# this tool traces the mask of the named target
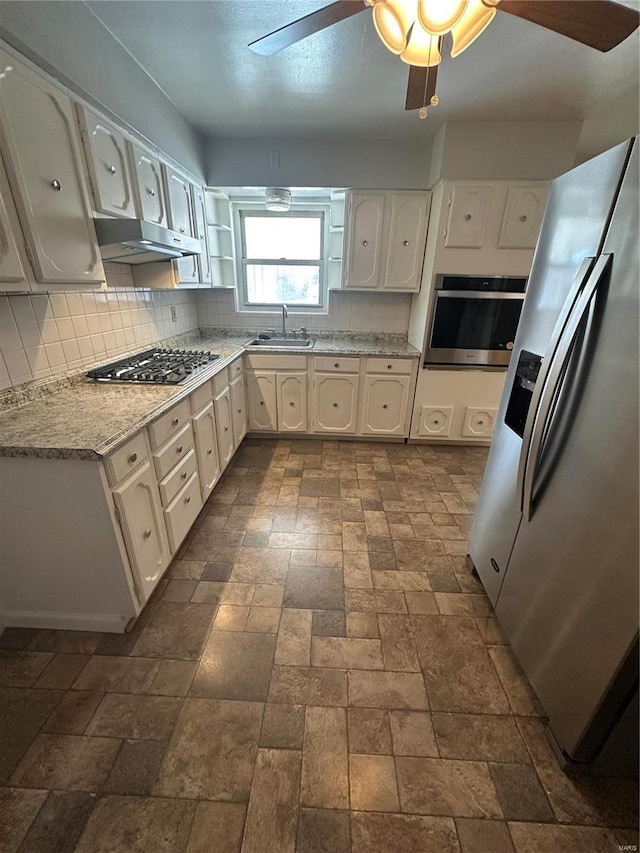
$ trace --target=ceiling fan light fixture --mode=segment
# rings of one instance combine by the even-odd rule
[[[466,9],[468,0],[419,0],[417,14],[420,25],[426,32],[436,36],[443,35],[451,30],[454,25],[461,19]]]
[[[495,5],[488,5],[482,0],[468,0],[468,5],[462,17],[452,29],[453,44],[450,55],[454,58],[458,56],[478,38],[495,17],[496,11]]]
[[[291,204],[291,194],[290,190],[282,188],[274,188],[270,187],[265,189],[265,206],[266,210],[271,211],[284,212],[289,211]]]
[[[373,7],[373,18],[376,31],[386,48],[398,56],[406,48],[409,32],[416,18],[416,8],[417,0],[378,0]]]
[[[439,64],[441,60],[441,55],[439,47],[439,37],[428,34],[419,26],[414,25],[407,46],[400,55],[400,59],[409,65],[420,67],[433,67]]]

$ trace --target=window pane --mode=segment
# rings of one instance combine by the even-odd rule
[[[320,259],[321,245],[321,217],[269,216],[243,216],[245,235],[246,258],[306,260]]]
[[[247,298],[249,303],[276,304],[295,304],[320,305],[320,289],[319,266],[285,265],[263,265],[247,264],[245,268],[247,285]]]

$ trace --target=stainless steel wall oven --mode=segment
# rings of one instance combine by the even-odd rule
[[[453,275],[439,274],[436,279],[428,346],[424,364],[484,366],[508,366],[523,302],[527,279],[522,277]]]

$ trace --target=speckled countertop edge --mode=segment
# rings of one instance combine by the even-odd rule
[[[257,335],[254,330],[204,328],[158,342],[154,345],[211,350],[220,354],[221,358],[193,379],[182,386],[102,385],[86,379],[85,373],[91,366],[86,367],[79,373],[70,373],[51,379],[31,383],[0,395],[0,456],[98,460],[111,453],[153,420],[188,396],[199,386],[214,376],[245,351],[248,342]],[[264,345],[249,348],[249,352],[323,355],[321,354],[416,358],[421,354],[408,344],[404,336],[394,335],[335,333],[314,333],[315,343],[310,347],[280,347]],[[84,422],[78,426],[75,440],[70,435],[83,414]],[[138,352],[152,345],[121,354],[119,359]],[[95,364],[109,363],[104,358]]]

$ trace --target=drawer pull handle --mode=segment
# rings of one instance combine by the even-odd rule
[[[339,366],[339,363],[335,363],[334,366],[335,368],[339,368],[340,364]]]
[[[471,214],[466,214],[464,218],[466,221],[470,221],[472,217]]]
[[[387,367],[387,369],[391,370],[393,366],[392,364],[388,364]]]
[[[113,164],[108,167],[108,171],[113,175],[116,175],[117,171],[115,166]]]
[[[186,496],[184,500],[185,504],[189,504],[191,500],[191,496]]]
[[[387,404],[383,404],[382,408],[385,409],[389,408],[388,407],[388,405]]]
[[[338,407],[338,403],[336,402],[334,402],[333,405],[334,408],[337,408]]]
[[[367,240],[363,240],[362,244],[365,248],[366,247],[368,246],[368,242]]]
[[[179,454],[181,454],[183,451],[183,447],[184,446],[180,445],[176,448],[176,453]]]
[[[172,426],[177,426],[179,423],[179,418],[175,417],[171,420]]]
[[[137,453],[133,452],[135,453],[130,454],[127,461],[131,464],[135,463],[137,461],[138,457]]]
[[[181,474],[181,478],[182,480],[186,480],[188,476],[188,471],[187,473],[186,471]],[[386,406],[385,407],[386,409]]]
[[[57,179],[53,179],[50,185],[54,191],[58,191],[57,192],[61,190],[61,184],[59,180]]]
[[[403,242],[403,246],[405,246],[405,247],[409,245],[409,241],[408,240],[404,240]]]
[[[521,215],[520,217],[520,221],[522,222],[526,222],[527,220],[527,216],[525,215]]]
[[[156,195],[156,191],[152,187],[148,187],[147,190],[148,194],[153,197]]]
[[[207,455],[211,455],[212,453],[212,448],[208,448],[210,449],[207,449]]]
[[[152,530],[150,529],[146,529],[143,534],[144,539],[148,539],[150,538],[152,534]]]

